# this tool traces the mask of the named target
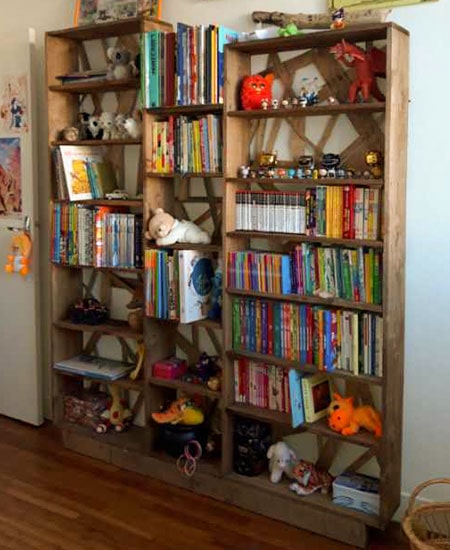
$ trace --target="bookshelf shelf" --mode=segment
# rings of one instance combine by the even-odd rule
[[[248,290],[244,290],[228,288],[227,293],[231,295],[252,297],[278,301],[284,301],[298,303],[302,303],[331,306],[339,308],[367,311],[378,313],[382,313],[383,309],[382,306],[373,304],[350,301],[338,298],[323,298],[312,296],[304,296],[292,294],[277,294],[265,292],[259,292]]]
[[[368,187],[373,188],[383,188],[383,179],[355,178],[350,179],[342,178],[325,178],[314,180],[316,179],[296,178],[227,178],[227,182],[233,183],[237,183],[241,185],[250,185],[254,183],[258,184],[273,185],[288,185],[305,187],[310,188],[314,188],[318,186],[347,186],[351,185]]]
[[[95,199],[71,201],[63,199],[57,199],[53,202],[63,204],[67,204],[71,202],[78,204],[89,206],[108,206],[138,208],[142,208],[143,204],[143,199]]]
[[[80,264],[74,265],[70,264],[60,263],[52,261],[52,265],[57,268],[63,268],[76,270],[83,269],[91,269],[100,272],[124,272],[142,274],[145,270],[142,268],[137,268],[115,267],[98,267],[90,265],[78,265]]]
[[[139,340],[143,338],[142,334],[131,329],[126,321],[115,320],[111,319],[107,323],[96,325],[81,324],[74,323],[68,320],[55,321],[53,324],[54,327],[61,329],[82,332],[91,332],[100,333],[104,335],[113,336],[130,339]]]
[[[159,247],[154,241],[147,241],[147,248],[163,249],[186,250],[197,250],[205,252],[210,252],[217,253],[222,250],[222,246],[219,244],[207,244],[185,243],[176,243],[172,245],[168,246],[163,246]]]
[[[94,146],[117,145],[123,146],[128,145],[142,145],[142,139],[129,139],[109,139],[87,140],[77,140],[73,141],[59,140],[52,141],[51,144],[53,146],[58,146],[65,145],[72,146],[79,145],[83,146],[84,145]]]
[[[226,116],[250,120],[259,119],[282,118],[295,118],[302,117],[325,116],[354,115],[366,116],[372,113],[385,112],[385,103],[359,103],[357,104],[321,105],[311,107],[286,109],[256,110],[247,111],[241,110],[229,111]]]
[[[316,237],[298,234],[261,232],[253,231],[230,231],[226,233],[228,237],[254,238],[279,240],[293,242],[303,242],[318,243],[326,245],[344,245],[348,247],[360,247],[362,246],[376,248],[383,248],[383,241],[362,239],[346,239],[338,238]]]
[[[150,385],[158,386],[181,391],[189,395],[193,395],[195,394],[202,395],[208,397],[212,399],[221,400],[221,393],[216,391],[211,390],[206,386],[198,384],[194,384],[175,379],[173,380],[169,379],[165,379],[154,377],[150,377]]]
[[[127,390],[135,391],[140,392],[144,389],[145,385],[144,380],[132,380],[129,378],[123,378],[115,380],[102,380],[94,377],[78,375],[73,373],[59,371],[55,369],[54,371],[56,376],[68,377],[80,379],[87,379],[92,381],[98,383],[106,385],[115,385]]]
[[[181,179],[198,178],[223,178],[223,173],[214,172],[208,173],[209,172],[197,173],[168,173],[150,172],[146,174],[150,178],[165,178],[170,179],[177,178]]]
[[[198,105],[177,105],[170,107],[163,107],[147,109],[145,110],[150,114],[156,116],[167,116],[188,115],[211,114],[219,114],[223,112],[223,104],[200,104]]]
[[[134,425],[126,431],[120,433],[111,431],[104,434],[98,434],[92,429],[77,424],[73,424],[65,421],[61,426],[64,440],[69,440],[74,437],[86,437],[94,441],[99,445],[105,445],[122,449],[122,450],[132,452],[141,452],[144,450],[143,441],[145,441],[144,434],[145,429]]]
[[[325,372],[331,378],[336,377],[350,380],[355,383],[371,384],[376,385],[382,385],[383,379],[377,376],[361,375],[356,375],[350,372],[338,369],[331,371],[320,371],[313,365],[301,364],[296,361],[292,361],[270,355],[266,355],[247,351],[235,350],[229,350],[226,354],[231,359],[243,358],[258,362],[270,364],[289,369],[295,369],[307,373],[314,374],[320,372]]]
[[[131,78],[133,79],[115,80],[106,80],[90,82],[65,84],[63,85],[53,85],[49,86],[49,92],[60,92],[70,94],[87,94],[105,92],[115,92],[129,90],[137,90],[140,84],[139,79]]]

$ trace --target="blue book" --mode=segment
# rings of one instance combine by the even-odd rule
[[[239,33],[235,31],[219,25],[217,32],[217,45],[218,49],[217,54],[217,74],[218,80],[217,84],[218,90],[218,102],[223,104],[224,100],[224,59],[225,45],[234,42],[238,40]]]
[[[292,368],[289,372],[289,388],[291,405],[292,427],[295,428],[299,426],[305,422],[305,418],[303,402],[302,383],[303,373]]]
[[[291,279],[291,263],[289,255],[282,255],[281,258],[281,283],[282,289],[281,287],[282,294],[292,294]]]

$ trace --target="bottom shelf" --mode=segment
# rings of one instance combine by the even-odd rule
[[[61,426],[64,440],[71,437],[76,437],[80,436],[84,438],[89,438],[101,445],[113,446],[126,451],[132,451],[143,452],[145,448],[146,436],[146,429],[135,425],[123,432],[116,432],[112,431],[102,434],[96,433],[93,429],[77,424],[68,422],[64,422]]]

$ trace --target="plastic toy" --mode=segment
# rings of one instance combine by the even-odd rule
[[[196,243],[209,244],[211,241],[209,234],[191,221],[183,220],[178,220],[165,211],[161,208],[157,208],[150,219],[148,229],[145,234],[146,238],[150,240],[155,239],[158,246],[169,246],[177,242],[184,243]]]
[[[247,165],[243,165],[239,167],[238,173],[239,177],[247,179],[249,177],[250,173],[250,167]]]
[[[260,75],[251,75],[244,78],[240,92],[241,105],[244,110],[257,110],[262,108],[262,101],[266,100],[270,105],[272,100],[272,85],[274,78],[274,74],[269,74],[264,77]]]
[[[268,100],[266,99],[262,99],[261,102],[261,108],[264,110],[268,110],[270,104]]]
[[[374,150],[370,150],[365,153],[365,160],[366,164],[370,167],[370,175],[375,178],[381,178],[383,174],[383,169],[382,167],[383,163],[382,152]]]
[[[184,397],[178,399],[173,402],[166,411],[158,413],[152,413],[152,417],[154,421],[160,424],[170,423],[171,424],[194,425],[199,425],[203,423],[204,419],[204,415],[202,411],[194,405],[192,401]]]
[[[279,100],[275,98],[273,98],[271,102],[271,105],[272,109],[277,110],[279,107]]]
[[[301,496],[306,496],[320,490],[323,494],[327,494],[331,487],[333,479],[331,475],[326,471],[316,467],[314,464],[304,460],[300,460],[295,466],[293,470],[293,478],[296,480],[290,484],[290,490]]]
[[[346,25],[345,20],[345,15],[344,8],[340,8],[333,11],[331,17],[332,17],[332,21],[330,27],[331,29],[338,30],[345,28]]]
[[[340,165],[341,161],[340,155],[331,153],[328,153],[323,155],[320,166],[319,173],[319,177],[323,177],[336,178],[336,168]],[[321,174],[321,170],[325,169],[325,175]]]
[[[97,425],[96,429],[97,433],[105,433],[109,430],[112,429],[117,432],[122,432],[131,425],[133,414],[129,408],[125,400],[121,399],[119,386],[114,385],[110,385],[109,390],[111,398],[107,408],[101,415],[103,422]]]
[[[317,88],[318,77],[311,78],[305,77],[302,80],[302,86],[298,97],[299,103],[301,107],[312,106],[316,105],[318,103],[319,99]]]
[[[7,257],[7,262],[4,268],[6,273],[18,273],[24,277],[30,273],[30,264],[32,248],[32,241],[28,230],[23,230],[13,229],[14,233],[11,240],[10,251]]]
[[[278,29],[278,36],[282,37],[293,36],[303,34],[297,27],[294,23],[290,23],[284,27]]]
[[[352,44],[342,40],[341,42],[330,48],[330,52],[334,54],[336,59],[344,64],[345,66],[354,68],[356,73],[356,77],[349,89],[348,99],[350,103],[354,103],[357,98],[358,91],[360,91],[362,96],[363,101],[368,101],[371,95],[379,101],[385,101],[384,96],[379,89],[376,80],[377,76],[382,77],[386,77],[386,53],[375,47],[368,48],[367,52]]]
[[[129,196],[127,192],[121,189],[116,189],[111,192],[105,194],[105,198],[109,200],[125,200],[129,199]]]
[[[105,112],[107,111],[101,113],[99,121],[101,127],[103,131],[102,139],[105,140],[109,139],[113,139],[117,137],[115,130],[115,114],[111,112]]]
[[[353,403],[353,397],[345,398],[341,397],[338,393],[333,393],[333,399],[328,410],[329,415],[328,419],[328,423],[331,429],[344,435],[353,435],[359,432],[360,428],[362,427],[369,431],[374,433],[376,437],[381,437],[382,433],[382,425],[379,413],[372,406],[365,406],[355,407]]]
[[[69,309],[68,315],[71,322],[78,324],[83,324],[96,325],[104,323],[109,317],[109,311],[107,307],[94,298],[78,299]]]
[[[116,47],[111,47],[107,49],[107,57],[109,61],[108,67],[107,78],[109,80],[117,80],[130,78],[133,74],[132,59],[132,55],[130,51],[124,48]]]
[[[315,165],[313,156],[309,155],[301,155],[298,160],[299,166],[303,171],[303,176],[301,177],[307,178],[309,179],[313,177],[313,173],[314,167]]]
[[[267,457],[269,460],[270,482],[277,483],[281,480],[283,473],[292,480],[294,467],[297,462],[297,458],[295,452],[284,442],[280,441],[270,446],[267,452]]]

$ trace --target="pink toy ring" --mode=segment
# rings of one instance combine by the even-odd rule
[[[184,450],[184,456],[188,458],[186,459],[193,460],[197,460],[201,458],[202,454],[202,448],[198,441],[194,440],[192,440],[186,444]],[[191,455],[190,450],[190,446],[193,445],[196,451],[194,456]]]

